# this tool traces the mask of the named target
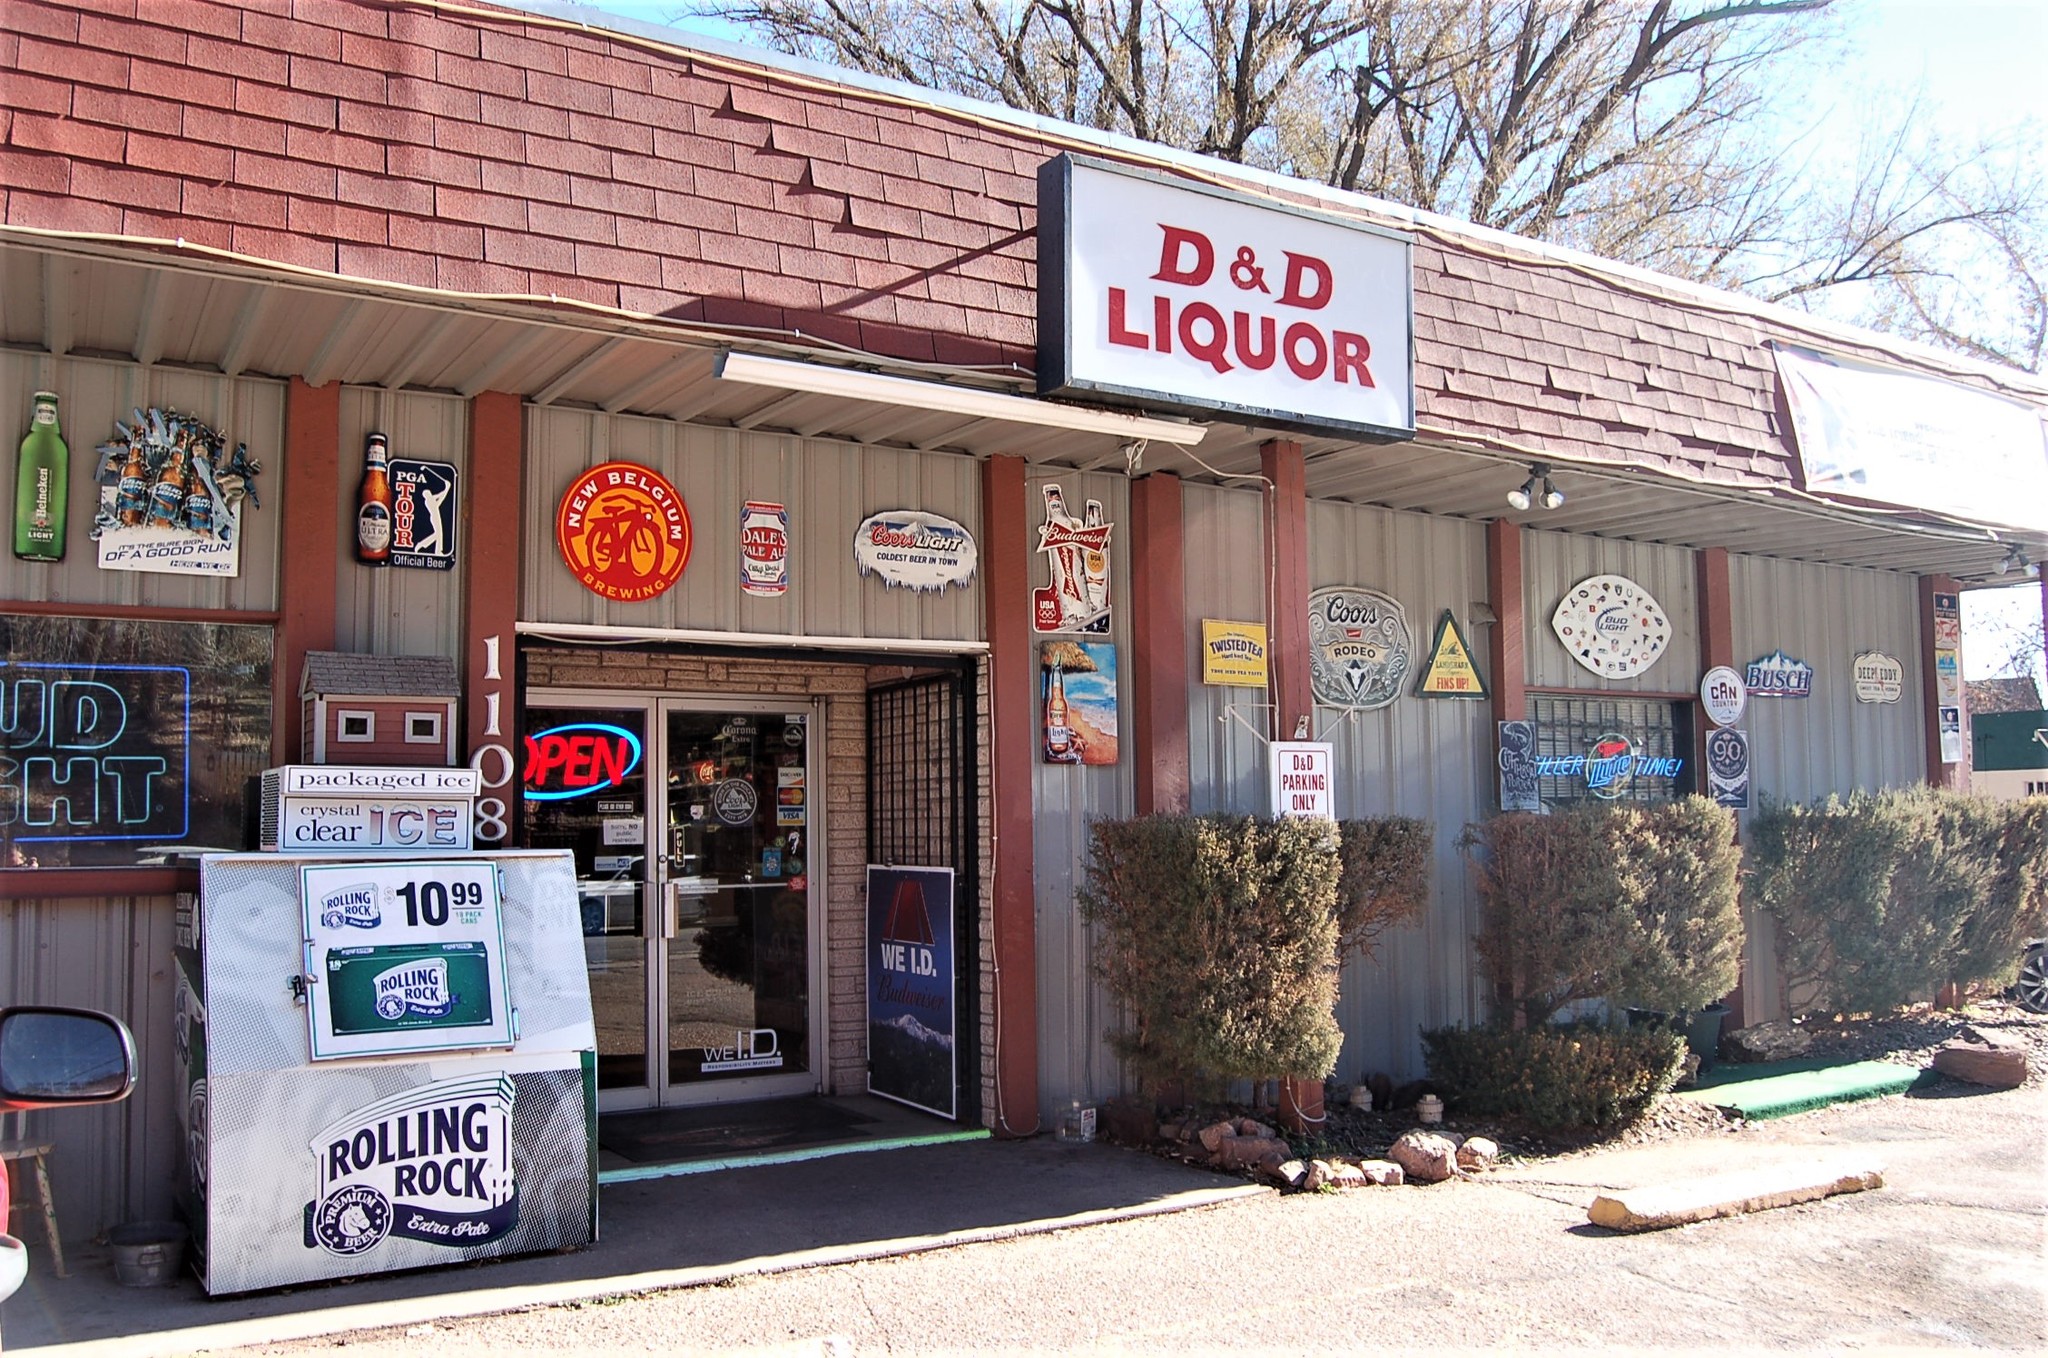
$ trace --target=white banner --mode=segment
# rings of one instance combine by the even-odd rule
[[[2048,530],[2048,440],[2042,409],[1955,381],[1779,344],[1774,350],[1809,491],[1934,511],[1974,521]]]

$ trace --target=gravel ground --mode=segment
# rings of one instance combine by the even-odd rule
[[[1919,1004],[1882,1016],[1822,1016],[1798,1022],[1815,1039],[1809,1056],[1844,1062],[1886,1060],[1912,1066],[1926,1066],[1940,1046],[1970,1027],[2022,1037],[2030,1046],[2030,1087],[2048,1081],[2048,1015],[2033,1014],[2004,998],[1985,998],[1953,1011]],[[1447,1117],[1443,1128],[1461,1136],[1486,1136],[1501,1145],[1504,1161],[1515,1163],[1702,1136],[1731,1135],[1743,1131],[1744,1121],[1692,1100],[1666,1098],[1630,1123],[1598,1133],[1547,1132],[1496,1119]],[[1384,1112],[1362,1111],[1340,1103],[1330,1106],[1327,1125],[1312,1142],[1296,1144],[1308,1153],[1376,1157],[1417,1122],[1412,1107]],[[1228,1112],[1271,1121],[1270,1110],[1234,1109]]]

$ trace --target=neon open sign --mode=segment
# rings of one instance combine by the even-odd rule
[[[16,827],[11,840],[48,842],[115,839],[177,841],[188,833],[188,761],[191,673],[182,667],[15,662],[0,664],[0,825]]]
[[[622,727],[605,723],[570,723],[527,736],[524,798],[537,801],[564,800],[619,786],[639,767],[644,749],[639,737]]]

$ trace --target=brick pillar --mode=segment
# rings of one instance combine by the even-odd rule
[[[1030,541],[1024,460],[1009,456],[992,456],[983,463],[983,587],[989,655],[992,879],[992,942],[995,960],[994,1002],[996,1089],[993,1129],[1000,1136],[1030,1136],[1040,1129],[1035,964],[1035,887],[1033,863],[1033,795],[1037,723],[1036,666],[1030,620]]]
[[[1716,547],[1695,552],[1696,596],[1702,670],[1735,665],[1732,611],[1732,580],[1728,550]],[[1747,945],[1735,988],[1721,1001],[1730,1011],[1723,1024],[1724,1030],[1733,1031],[1761,1018],[1752,1019],[1744,976],[1749,960]],[[1711,725],[1702,704],[1695,700],[1694,770],[1704,771],[1706,741]],[[1705,792],[1704,777],[1695,778],[1700,791]]]
[[[1507,519],[1495,519],[1486,524],[1488,602],[1496,618],[1487,645],[1491,674],[1493,715],[1496,721],[1522,720],[1528,716],[1522,552],[1520,527]]]
[[[339,382],[313,386],[294,376],[288,384],[282,481],[279,580],[280,616],[274,645],[272,758],[275,763],[294,763],[305,758],[299,691],[307,651],[333,648],[336,635],[338,575],[341,546],[335,498],[343,492],[339,456]]]
[[[1182,482],[1171,473],[1153,473],[1137,479],[1131,486],[1130,604],[1133,633],[1133,730],[1136,811],[1140,814],[1184,813],[1189,809],[1191,776],[1187,689],[1189,672],[1184,604],[1184,551]]]
[[[468,465],[464,479],[465,521],[459,538],[467,555],[464,599],[463,656],[466,752],[483,777],[477,824],[478,847],[510,847],[517,804],[514,776],[516,626],[521,572],[521,498],[524,458],[523,402],[516,393],[482,392],[470,401]]]

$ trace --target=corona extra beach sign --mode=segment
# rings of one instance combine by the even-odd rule
[[[692,537],[690,518],[681,495],[660,472],[631,462],[608,462],[582,473],[561,497],[556,520],[556,540],[564,562],[587,590],[614,602],[645,602],[660,596],[677,582],[689,559]]]

